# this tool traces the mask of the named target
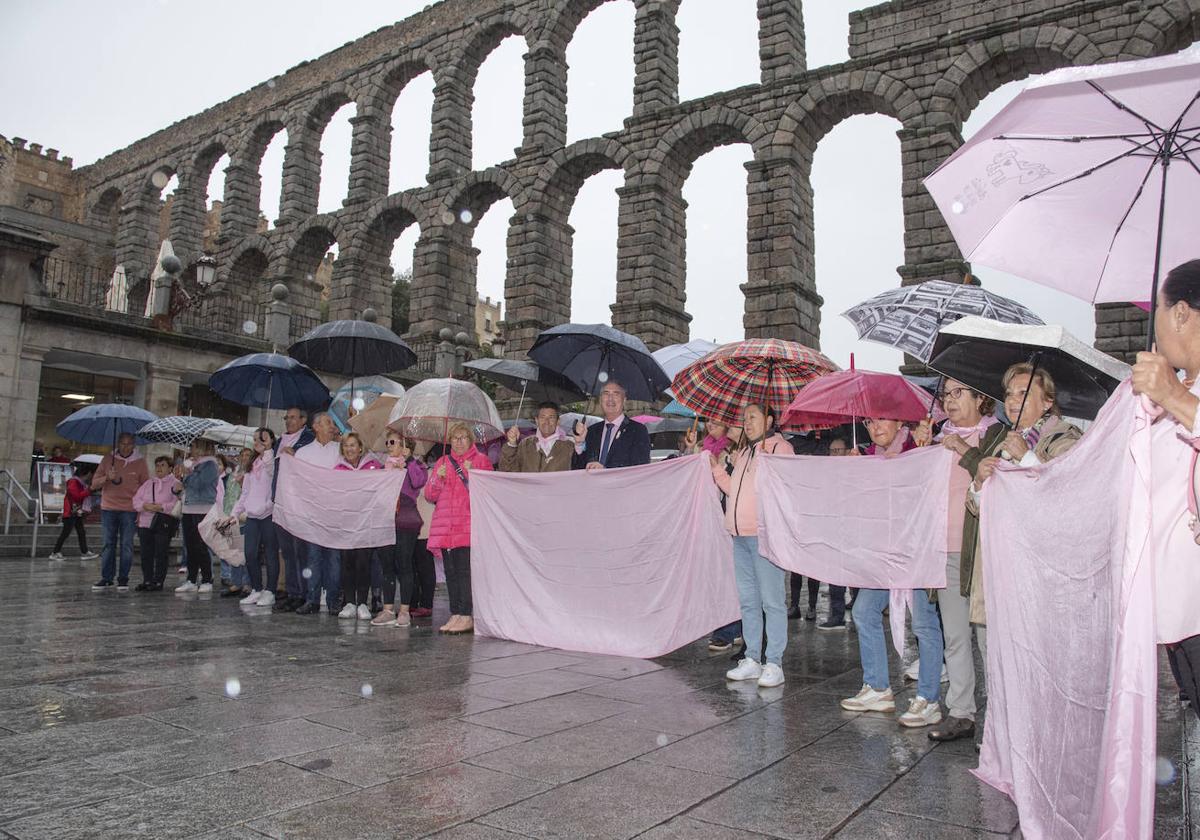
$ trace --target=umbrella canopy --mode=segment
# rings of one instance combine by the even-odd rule
[[[682,369],[720,347],[717,343],[701,339],[696,339],[683,344],[669,345],[653,352],[653,356],[668,376],[673,379]]]
[[[210,376],[209,387],[224,399],[246,406],[283,408],[295,406],[308,410],[324,408],[329,403],[330,395],[328,389],[312,370],[293,358],[275,353],[256,353],[240,357],[226,364]]]
[[[417,355],[401,338],[389,329],[371,321],[359,320],[338,320],[325,323],[311,330],[289,348],[289,355],[310,367],[345,376],[355,377],[381,374],[404,369],[416,363]]]
[[[350,429],[351,414],[363,411],[383,395],[399,397],[405,392],[405,388],[399,383],[385,376],[376,375],[352,379],[333,393],[329,408],[329,412],[340,431],[344,433]],[[355,404],[356,399],[361,402]]]
[[[917,422],[930,415],[931,403],[929,395],[920,387],[897,374],[852,369],[835,372],[822,377],[803,388],[789,406],[783,417],[783,424],[811,429],[827,429],[864,418],[878,418]],[[947,418],[936,403],[933,407],[934,422]]]
[[[81,443],[104,446],[114,446],[118,436],[122,434],[132,434],[136,437],[139,430],[148,423],[158,418],[153,413],[141,408],[120,404],[100,404],[87,406],[73,413],[56,425],[56,432],[63,438]],[[135,442],[142,444],[149,442],[143,438],[137,437]]]
[[[565,324],[542,331],[527,355],[543,368],[560,373],[584,394],[597,395],[607,381],[615,380],[623,386],[630,400],[653,401],[672,383],[641,339],[602,324]]]
[[[691,430],[696,423],[695,419],[689,419],[681,417],[659,417],[652,422],[646,424],[650,434],[685,432]]]
[[[529,361],[487,358],[466,362],[463,366],[482,378],[496,383],[512,391],[521,393],[523,398],[534,404],[550,400],[560,405],[584,399],[586,395],[566,378],[559,374]]]
[[[72,464],[89,464],[98,465],[103,461],[103,456],[91,453],[86,453],[78,456],[73,459]]]
[[[834,363],[817,351],[795,342],[773,339],[748,339],[725,345],[682,370],[673,380],[672,389],[679,402],[702,417],[732,425],[741,424],[741,408],[748,402],[766,401],[779,419],[801,388],[818,377],[838,369]]]
[[[199,437],[213,442],[219,446],[240,448],[253,448],[256,427],[245,425],[230,424],[223,422],[219,422],[205,430]]]
[[[587,415],[577,412],[568,412],[560,415],[559,426],[567,435],[573,435],[576,423],[582,420],[588,428],[598,422],[602,422],[602,417],[591,415]]]
[[[673,400],[662,409],[662,415],[668,415],[687,418],[693,418],[696,416],[695,412],[678,402],[678,400]]]
[[[942,329],[929,366],[945,376],[959,381],[1002,402],[1004,395],[1002,377],[1011,364],[1035,360],[1039,369],[1046,369],[1055,383],[1057,404],[1062,412],[1073,417],[1093,419],[1117,385],[1132,374],[1130,367],[1093,348],[1057,325],[1027,326],[1005,324],[971,316]]]
[[[1200,212],[1200,45],[1173,56],[1055,71],[1029,86],[924,181],[966,258],[1097,303],[1154,299],[1161,265],[1172,267],[1196,256],[1195,220]]]
[[[1026,324],[1042,324],[1042,320],[1026,307],[1008,298],[989,292],[977,285],[934,280],[887,291],[857,305],[841,314],[853,323],[859,338],[894,347],[925,362],[929,360],[934,342],[941,327],[964,316],[976,315],[1006,322]]]
[[[156,419],[141,427],[137,434],[141,438],[151,442],[168,444],[185,449],[197,438],[203,436],[206,431],[215,426],[223,425],[220,421],[207,418],[184,416],[171,416]]]
[[[111,278],[105,299],[105,310],[126,313],[128,309],[128,286],[126,273],[122,264],[117,265]]]
[[[417,440],[443,442],[447,440],[449,428],[459,421],[468,424],[473,430],[476,441],[481,443],[500,437],[505,433],[503,423],[492,400],[474,384],[466,381],[447,378],[426,379],[408,390],[394,405],[387,422],[387,427]]]
[[[384,450],[387,434],[387,425],[393,409],[403,395],[384,394],[379,396],[366,407],[348,420],[348,427],[359,434],[368,450],[379,452]]]
[[[149,280],[144,313],[144,317],[148,319],[154,315],[154,289],[157,281],[168,274],[162,266],[163,259],[169,256],[175,256],[172,244],[169,239],[163,239]]]

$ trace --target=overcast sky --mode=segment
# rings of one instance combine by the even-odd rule
[[[202,5],[181,0],[46,0],[39,3],[0,3],[0,45],[9,71],[0,75],[0,133],[57,148],[83,165],[331,49],[422,9],[426,0],[342,0],[335,5],[317,0],[208,0]],[[854,351],[860,368],[894,369],[902,357],[890,348],[858,341],[841,311],[900,282],[895,268],[903,263],[899,123],[882,116],[859,116],[843,122],[820,143],[814,165],[817,289],[824,297],[821,348],[843,366]],[[718,149],[698,160],[684,189],[688,210],[688,302],[692,337],[727,341],[742,338],[743,299],[738,286],[746,280],[746,144]],[[633,5],[629,0],[607,2],[584,21],[569,49],[569,141],[617,129],[631,110]],[[680,94],[685,100],[758,80],[755,0],[683,0],[680,12]],[[570,215],[575,234],[572,320],[584,322],[607,321],[615,293],[618,172],[607,172],[586,182]],[[478,77],[474,123],[475,165],[480,168],[510,158],[521,140],[522,40],[510,37],[488,58]],[[431,80],[428,73],[407,87],[395,109],[391,190],[421,185],[427,169]],[[1025,303],[1050,323],[1060,323],[1089,343],[1095,333],[1090,305],[1023,280],[980,269],[987,288]],[[858,0],[811,0],[804,6],[809,66],[815,67],[847,60],[848,11],[872,4]],[[478,224],[479,294],[503,298],[505,230],[513,209],[507,200],[494,206]],[[336,114],[323,139],[321,210],[339,207],[347,188],[351,105]],[[275,218],[284,138],[280,134],[263,160],[263,210]],[[985,99],[964,129],[967,137],[1017,93],[1024,82],[1008,85]],[[398,239],[392,260],[399,270],[411,265],[415,226]],[[210,197],[220,197],[223,180],[218,171],[210,185]]]

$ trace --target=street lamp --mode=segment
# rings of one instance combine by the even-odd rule
[[[216,280],[217,270],[217,261],[210,255],[204,254],[195,262],[196,272],[196,281],[201,290],[208,290]]]

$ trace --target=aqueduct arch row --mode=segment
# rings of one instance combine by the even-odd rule
[[[444,0],[416,16],[368,35],[81,169],[92,220],[115,225],[116,258],[136,274],[148,271],[154,257],[154,172],[180,175],[169,231],[186,258],[194,258],[201,238],[204,190],[214,163],[229,154],[218,258],[233,295],[261,295],[277,279],[290,284],[297,305],[316,307],[310,267],[333,241],[339,248],[329,314],[346,318],[369,304],[385,314],[391,242],[412,224],[421,230],[414,264],[410,337],[421,352],[443,326],[472,332],[476,254],[471,242],[475,220],[498,199],[512,199],[506,288],[508,352],[522,354],[539,330],[569,318],[572,232],[566,217],[584,180],[602,169],[620,169],[617,296],[612,321],[656,346],[687,339],[682,183],[696,158],[720,144],[750,144],[745,333],[819,341],[819,302],[814,278],[811,164],[817,142],[840,121],[855,114],[884,113],[901,122],[906,263],[898,269],[904,283],[960,274],[964,263],[921,180],[962,143],[961,124],[982,97],[1008,81],[1062,66],[1139,58],[1178,50],[1200,35],[1200,0],[896,0],[852,13],[849,63],[806,70],[801,0],[758,0],[761,82],[681,104],[678,100],[678,0],[636,0],[634,108],[622,131],[566,145],[567,45],[580,22],[604,0]],[[523,144],[513,159],[482,172],[471,172],[472,87],[481,62],[509,34],[526,40]],[[434,78],[428,185],[388,196],[391,109],[406,84],[428,70]],[[334,110],[354,103],[349,192],[341,210],[317,217],[321,135]],[[288,132],[277,228],[259,234],[259,162],[268,143],[280,131]],[[257,289],[245,289],[255,271],[262,272]]]

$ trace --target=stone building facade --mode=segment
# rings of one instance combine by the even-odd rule
[[[635,0],[633,111],[619,131],[566,144],[567,48],[579,23],[606,0],[444,0],[393,26],[386,26],[75,171],[73,232],[109,243],[108,264],[121,263],[135,280],[148,276],[158,246],[161,182],[177,175],[178,185],[166,229],[186,265],[200,255],[208,198],[204,195],[214,165],[226,153],[224,204],[214,242],[224,303],[210,312],[206,326],[233,337],[242,313],[263,308],[273,283],[285,283],[297,318],[293,328],[314,322],[321,285],[313,278],[331,245],[338,245],[328,302],[328,317],[351,317],[370,305],[386,320],[395,238],[415,224],[419,231],[411,289],[410,340],[427,366],[441,329],[474,334],[477,251],[471,246],[475,222],[496,201],[508,197],[514,206],[507,239],[506,354],[521,357],[540,330],[569,319],[573,230],[566,221],[580,185],[597,171],[620,170],[616,302],[611,306],[614,326],[638,334],[652,347],[687,340],[684,203],[680,190],[695,160],[721,144],[749,143],[744,327],[747,335],[819,341],[810,173],[816,145],[837,123],[855,114],[882,113],[900,121],[905,262],[898,268],[900,283],[959,276],[968,269],[921,180],[962,143],[961,125],[981,99],[1007,81],[1066,66],[1167,55],[1200,35],[1200,0],[891,0],[850,14],[849,62],[808,69],[801,0],[758,0],[760,82],[681,103],[678,90],[678,30],[675,20],[680,0]],[[473,87],[481,62],[508,35],[523,35],[526,52],[522,143],[512,159],[482,171],[471,171]],[[435,83],[427,185],[388,194],[392,106],[407,84],[429,70]],[[342,208],[319,215],[320,140],[332,114],[345,103],[354,103],[350,185]],[[274,135],[287,131],[279,220],[271,230],[260,230],[260,161]],[[1135,350],[1144,326],[1122,306],[1098,312],[1098,346],[1121,355]],[[18,173],[20,214],[43,211],[35,185]]]

